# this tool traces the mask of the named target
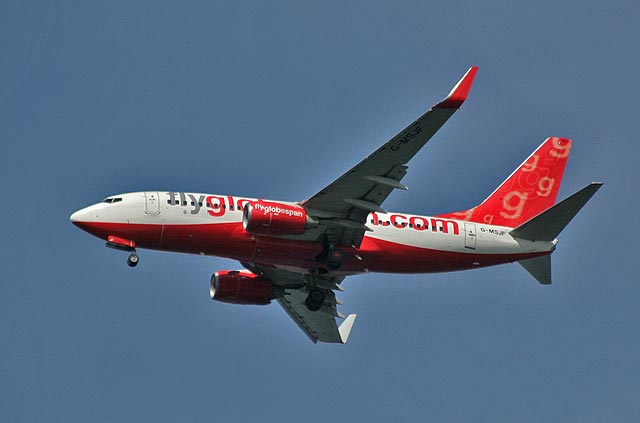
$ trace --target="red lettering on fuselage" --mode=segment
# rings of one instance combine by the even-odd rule
[[[432,232],[440,232],[448,234],[459,235],[460,233],[459,224],[457,221],[453,220],[438,218],[432,218],[420,216],[412,216],[408,217],[400,214],[394,214],[388,215],[388,220],[374,212],[370,214],[370,219],[369,223],[373,226],[384,226],[382,227],[392,226],[398,229],[403,229],[407,228],[419,231],[424,231],[431,228]]]
[[[449,233],[449,224],[452,227],[454,235],[459,235],[459,227],[457,222],[452,220],[437,218],[431,218],[431,227],[433,232],[440,230],[444,233]],[[441,226],[438,225],[440,222]]]
[[[402,215],[394,214],[395,215],[391,215],[390,220],[392,225],[397,228],[403,228],[408,225],[407,224],[407,219],[406,217]]]
[[[219,217],[225,214],[226,210],[226,205],[224,197],[216,196],[208,196],[206,199],[206,205],[208,214],[214,217]]]
[[[410,218],[410,227],[419,231],[422,231],[428,229],[429,224],[427,219],[423,217],[419,216],[414,216]]]
[[[396,229],[412,229],[418,231],[424,231],[430,228],[432,232],[441,232],[447,234],[460,235],[459,223],[454,220],[420,216],[410,216],[399,214],[387,214],[382,216],[372,211],[369,223],[374,226],[392,227]],[[208,195],[205,199],[205,204],[201,205],[211,217],[222,217],[229,211],[243,211],[246,205],[255,201],[243,198],[237,198],[230,196]],[[168,204],[178,206],[187,205],[186,196],[192,198],[192,206],[196,207],[191,214],[196,214],[200,211],[200,206],[195,199],[195,194],[172,192],[168,194]],[[176,201],[176,195],[181,198],[185,198],[185,201]],[[199,198],[203,199],[204,195]]]

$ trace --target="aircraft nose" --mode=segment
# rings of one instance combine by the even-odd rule
[[[81,212],[77,211],[73,213],[72,213],[70,217],[70,221],[73,223],[77,223],[80,219],[80,213]]]
[[[70,215],[70,221],[75,225],[80,227],[80,224],[84,221],[83,217],[84,213],[85,215],[84,210],[79,210]]]
[[[82,228],[82,223],[86,223],[91,221],[91,211],[89,207],[82,209],[75,212],[70,216],[70,221],[75,225]]]

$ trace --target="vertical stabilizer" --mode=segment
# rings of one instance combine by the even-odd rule
[[[572,141],[567,138],[550,137],[536,150],[485,200],[479,205],[469,210],[443,215],[443,217],[515,228],[535,216],[553,206],[557,197],[567,160],[571,149]]]

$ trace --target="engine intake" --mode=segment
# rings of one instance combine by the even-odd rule
[[[259,200],[254,202],[246,204],[243,211],[243,228],[248,232],[260,235],[301,235],[308,229],[317,226],[317,222],[307,216],[305,209],[296,205]]]
[[[210,293],[211,299],[227,303],[249,305],[265,305],[270,304],[271,300],[281,295],[282,291],[280,287],[274,286],[270,279],[257,275],[247,271],[219,271],[212,275],[210,283]]]

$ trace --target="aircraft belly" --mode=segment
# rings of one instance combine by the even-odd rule
[[[362,266],[371,272],[398,273],[433,273],[469,269],[479,267],[483,267],[512,262],[545,254],[548,252],[524,252],[512,249],[501,252],[488,252],[478,249],[472,250],[461,248],[442,248],[442,244],[434,243],[418,246],[396,243],[381,238],[365,237],[361,247]]]

